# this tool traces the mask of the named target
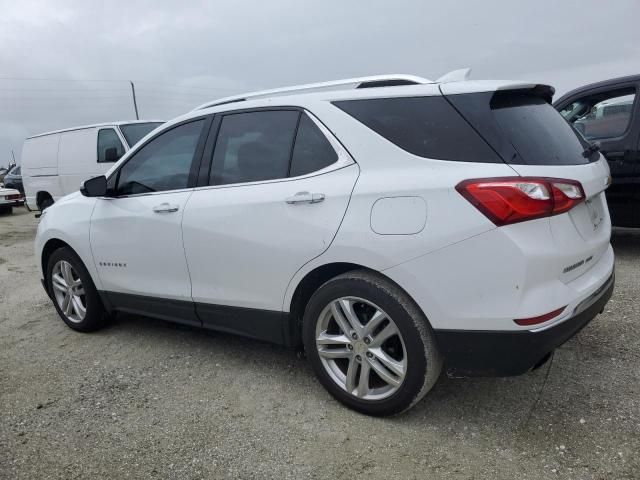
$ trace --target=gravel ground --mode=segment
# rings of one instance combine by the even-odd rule
[[[607,310],[571,341],[557,351],[552,362],[526,376],[504,379],[440,379],[428,397],[406,414],[386,420],[358,415],[336,403],[316,381],[308,364],[286,349],[246,339],[130,316],[120,316],[108,328],[94,334],[75,333],[63,324],[40,286],[32,245],[37,219],[20,208],[11,216],[0,216],[0,478],[86,478],[357,478],[538,479],[542,478],[619,479],[640,478],[640,301],[640,231],[616,230],[613,241],[617,257],[617,286]]]

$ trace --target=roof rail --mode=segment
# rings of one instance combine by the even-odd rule
[[[223,98],[203,104],[193,110],[198,110],[220,105],[252,99],[282,95],[293,93],[317,91],[336,89],[361,88],[422,84],[433,83],[432,81],[418,76],[401,74],[392,74],[388,75],[383,75],[360,77],[316,83],[292,86],[288,87],[252,92]]]

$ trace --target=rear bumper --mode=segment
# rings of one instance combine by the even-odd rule
[[[435,334],[440,351],[445,358],[445,366],[448,373],[454,376],[512,376],[527,372],[543,361],[555,349],[563,344],[575,335],[591,321],[597,314],[601,313],[613,293],[615,278],[613,273],[594,293],[575,308],[574,315],[558,324],[542,330],[512,331],[488,331],[436,330]]]
[[[5,207],[15,207],[22,206],[24,203],[24,199],[20,199],[18,200],[10,201],[6,201],[0,202],[0,208]]]

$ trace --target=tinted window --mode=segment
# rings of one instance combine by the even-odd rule
[[[98,147],[98,163],[113,162],[119,159],[124,153],[124,147],[117,134],[113,128],[99,130],[97,143]]]
[[[336,162],[339,157],[325,136],[311,119],[306,114],[302,114],[298,128],[293,153],[290,172],[290,176],[296,176],[303,175],[320,170]]]
[[[139,141],[145,136],[160,125],[163,124],[160,122],[151,122],[147,123],[140,123],[120,125],[120,129],[122,132],[129,146],[131,147]]]
[[[430,97],[388,98],[344,101],[334,102],[335,105],[399,147],[413,154],[427,158],[471,162],[500,162],[501,160],[487,144],[442,96]]]
[[[447,97],[457,109],[477,130],[501,156],[506,163],[513,164],[544,165],[570,165],[588,163],[589,159],[585,158],[582,154],[587,144],[546,100],[528,91],[506,90],[505,91],[452,95]]]
[[[586,138],[592,140],[623,136],[630,123],[635,99],[635,89],[624,89],[583,98],[575,101],[565,107],[560,113]]]
[[[153,139],[134,154],[122,167],[119,172],[116,191],[116,195],[126,195],[188,188],[190,172],[204,120],[198,120],[174,128]]]
[[[210,184],[219,185],[284,178],[288,176],[289,163],[296,127],[300,114],[296,111],[259,111],[224,115],[222,119],[213,156]]]

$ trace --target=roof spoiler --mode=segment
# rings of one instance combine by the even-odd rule
[[[471,68],[463,68],[461,69],[453,70],[440,77],[436,81],[436,83],[447,83],[452,82],[465,81],[469,79],[471,71]]]

